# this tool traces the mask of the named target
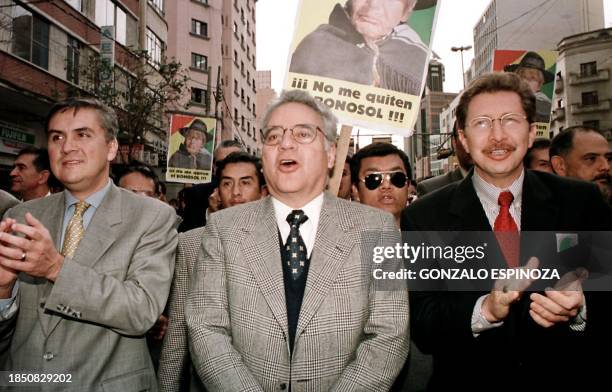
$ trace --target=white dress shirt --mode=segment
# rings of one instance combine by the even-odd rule
[[[324,199],[324,193],[322,192],[321,194],[313,199],[302,207],[294,209],[290,207],[273,197],[272,198],[277,223],[283,244],[286,242],[290,232],[290,226],[286,219],[289,214],[294,210],[302,210],[308,218],[304,223],[300,225],[299,231],[302,238],[307,249],[307,256],[309,259],[313,250],[317,231],[319,219]]]

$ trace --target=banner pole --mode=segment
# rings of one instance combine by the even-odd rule
[[[328,191],[334,195],[337,195],[339,190],[344,165],[348,151],[352,132],[352,126],[348,125],[342,125],[340,135],[337,144],[335,166],[334,165],[333,173],[330,179],[328,187]]]

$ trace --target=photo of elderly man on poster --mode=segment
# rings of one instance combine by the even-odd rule
[[[413,28],[406,23],[414,11],[434,7],[437,0],[347,0],[344,5],[336,4],[331,13],[327,24],[322,24],[303,38],[292,55],[289,72],[313,75],[382,88],[413,95],[419,95],[428,54],[428,47]]]

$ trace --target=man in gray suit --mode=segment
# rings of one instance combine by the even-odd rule
[[[66,191],[21,204],[8,211],[0,225],[0,367],[11,373],[63,374],[58,383],[45,384],[45,390],[80,391],[157,391],[156,380],[144,337],[163,310],[170,287],[177,239],[175,214],[169,206],[151,198],[146,198],[114,186],[109,177],[109,165],[117,153],[117,119],[113,110],[94,99],[70,99],[53,107],[47,120],[48,147],[53,174],[65,185]],[[43,385],[40,377],[30,386],[39,388]]]
[[[0,190],[0,215],[4,215],[5,212],[12,207],[18,204],[19,204],[19,200],[13,196],[9,193],[3,190]]]
[[[370,272],[372,258],[368,258],[368,245],[396,244],[399,238],[392,215],[370,207],[346,201],[324,193],[330,169],[335,165],[336,120],[327,107],[302,91],[286,91],[268,109],[263,119],[263,170],[270,197],[215,213],[204,229],[200,258],[195,266],[185,309],[192,359],[199,376],[209,391],[357,390],[380,391],[389,389],[408,354],[408,300],[405,280],[380,288]]]
[[[179,239],[176,256],[175,272],[168,305],[169,322],[160,357],[158,377],[161,392],[204,391],[205,389],[191,365],[187,336],[187,328],[184,309],[193,268],[198,259],[198,255],[201,245],[204,227],[200,227],[179,234]],[[267,195],[260,159],[241,151],[231,153],[217,164],[217,174],[219,178],[219,186],[218,191],[222,209],[258,200]]]
[[[459,166],[455,169],[445,174],[441,175],[422,181],[417,184],[417,192],[420,198],[421,197],[428,193],[432,192],[449,184],[462,180],[474,165],[470,156],[459,141],[456,122],[455,122],[453,127],[451,143]]]

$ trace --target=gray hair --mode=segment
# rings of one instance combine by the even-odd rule
[[[46,119],[45,130],[48,134],[50,121],[56,114],[64,112],[73,108],[75,114],[81,109],[94,109],[98,115],[99,125],[105,132],[105,139],[108,141],[115,139],[117,135],[119,127],[116,112],[111,108],[98,99],[92,98],[72,97],[57,103],[52,107]]]
[[[282,105],[290,103],[297,103],[302,104],[312,109],[321,117],[323,124],[323,132],[325,135],[327,141],[331,144],[336,144],[337,134],[337,118],[326,105],[321,102],[305,91],[295,89],[297,90],[285,90],[281,93],[280,97],[271,103],[267,108],[263,116],[263,122],[262,120],[263,129],[267,128],[271,114]]]

